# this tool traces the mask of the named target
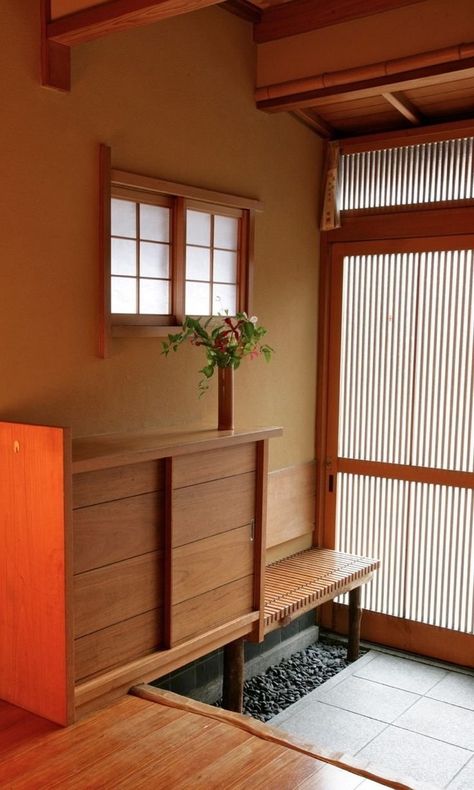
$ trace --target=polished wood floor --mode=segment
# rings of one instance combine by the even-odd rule
[[[278,790],[312,787],[316,790],[367,790],[387,786],[401,789],[407,786],[385,780],[369,779],[368,766],[358,774],[327,763],[310,752],[311,748],[300,747],[282,734],[248,718],[225,712],[147,686],[136,689],[143,697],[127,696],[105,709],[67,728],[62,728],[4,702],[0,702],[0,787],[18,790],[43,790],[47,788],[173,788],[195,790],[251,787]]]

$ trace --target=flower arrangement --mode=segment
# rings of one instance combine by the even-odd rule
[[[238,312],[234,318],[227,315],[212,316],[205,319],[186,316],[182,330],[174,335],[168,335],[168,340],[163,343],[163,354],[167,356],[170,351],[177,351],[180,345],[188,339],[193,346],[202,346],[206,354],[207,364],[199,371],[204,377],[199,383],[199,387],[201,396],[208,388],[210,379],[213,375],[216,367],[237,369],[240,365],[242,358],[246,356],[253,358],[257,357],[261,354],[268,363],[274,350],[269,346],[261,342],[267,331],[263,326],[257,326],[258,319],[254,316],[250,317],[244,312]]]

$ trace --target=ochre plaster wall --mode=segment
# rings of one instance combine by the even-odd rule
[[[474,9],[473,0],[428,0],[416,4],[362,18],[258,45],[257,85],[262,86],[383,61],[427,51],[439,49],[461,43],[474,41]]]
[[[254,311],[269,330],[268,340],[276,350],[274,361],[268,366],[262,360],[248,361],[237,371],[236,414],[238,424],[284,425],[285,437],[272,442],[271,468],[278,468],[314,458],[315,375],[318,259],[318,194],[321,164],[321,144],[314,134],[289,115],[271,117],[255,110],[253,97],[255,54],[250,25],[220,9],[209,9],[96,41],[73,50],[72,93],[64,95],[39,86],[39,3],[35,0],[3,0],[0,56],[3,106],[0,140],[2,167],[0,258],[0,419],[71,425],[74,436],[153,426],[173,428],[216,425],[215,382],[204,399],[197,399],[198,370],[203,361],[198,349],[187,348],[167,359],[160,354],[162,344],[156,339],[115,339],[108,360],[97,358],[98,249],[97,236],[97,167],[99,142],[111,144],[114,166],[164,178],[263,199],[265,210],[257,219]]]

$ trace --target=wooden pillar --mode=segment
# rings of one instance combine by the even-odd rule
[[[347,661],[352,662],[358,659],[360,654],[360,635],[361,609],[360,602],[361,586],[349,591],[349,633],[348,638]]]
[[[224,646],[223,696],[223,707],[228,710],[240,713],[243,711],[244,658],[244,639],[240,638]]]

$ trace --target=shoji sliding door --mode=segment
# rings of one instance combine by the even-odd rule
[[[452,237],[333,245],[328,436],[327,544],[341,550],[381,558],[381,569],[362,595],[366,638],[469,665],[474,661],[474,237]]]

